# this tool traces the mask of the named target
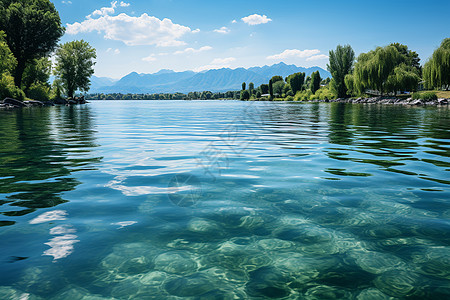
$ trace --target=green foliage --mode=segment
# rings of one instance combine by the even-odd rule
[[[74,41],[63,44],[56,50],[56,63],[55,74],[60,80],[69,97],[73,97],[74,93],[78,90],[85,91],[89,91],[90,81],[90,77],[93,75],[94,71],[93,67],[95,63],[96,53],[95,49],[90,46],[88,42],[82,41]]]
[[[305,89],[307,90],[298,91],[295,96],[294,99],[294,101],[305,101],[309,100],[309,98],[312,94],[311,90],[309,89]]]
[[[27,92],[27,96],[28,98],[36,100],[45,102],[50,100],[50,89],[48,85],[40,82],[38,83],[33,83]]]
[[[408,50],[406,46],[398,44],[392,44],[385,47],[379,47],[374,50],[367,53],[363,53],[359,56],[353,72],[352,83],[350,79],[344,80],[352,85],[347,87],[354,94],[363,94],[368,89],[378,90],[381,94],[392,93],[399,91],[411,91],[416,88],[420,79],[419,77],[420,71],[417,66],[418,60],[415,52]]]
[[[242,84],[242,91],[245,90],[246,90],[246,84],[244,81]]]
[[[15,68],[17,64],[17,62],[15,58],[9,48],[5,40],[6,36],[4,32],[0,30],[0,77],[2,73],[6,73],[11,74],[12,72]]]
[[[256,98],[261,98],[262,95],[260,91],[257,91],[256,96]]]
[[[283,94],[283,92],[285,85],[285,84],[284,80],[280,80],[282,81],[277,81],[273,83],[273,93],[276,97],[278,95],[280,98]]]
[[[284,83],[284,80],[282,76],[276,75],[275,77],[274,75],[271,79],[273,84],[275,84],[275,82],[279,81],[283,81]]]
[[[412,94],[412,99],[417,100],[424,100],[426,101],[437,100],[438,98],[435,92],[417,92]]]
[[[42,57],[44,58],[32,60],[30,63],[28,63],[24,71],[22,81],[22,89],[27,93],[28,89],[34,84],[46,84],[48,87],[48,83],[51,72],[51,60],[46,57]]]
[[[24,92],[15,86],[13,77],[5,72],[5,73],[1,74],[0,77],[0,99],[2,100],[7,97],[13,98],[19,100],[24,100],[25,96]]]
[[[425,63],[423,73],[423,77],[425,81],[425,87],[428,89],[434,88],[441,89],[443,88],[448,90],[450,86],[450,38],[448,38],[443,40],[440,47],[435,50],[431,58]]]
[[[320,85],[321,79],[319,71],[318,71],[311,73],[311,82],[310,89],[313,94],[320,88]]]
[[[261,94],[269,94],[269,85],[267,84],[261,84],[260,88],[261,92]]]
[[[309,89],[297,92],[294,98],[294,101],[301,101],[322,100],[328,100],[335,99],[336,95],[332,89],[328,86],[326,87],[322,87],[315,92],[315,94],[314,95],[310,89]]]
[[[21,86],[22,76],[27,63],[32,60],[46,56],[56,48],[58,40],[64,33],[64,27],[62,27],[59,15],[53,4],[48,0],[23,0],[19,1],[7,0],[2,0],[0,3],[0,29],[6,33],[6,40],[13,54],[17,60],[17,65],[15,71],[15,82],[16,86]]]
[[[249,91],[251,97],[254,93],[254,83],[252,82],[250,83],[249,84]]]
[[[305,73],[302,73],[298,72],[300,73],[295,73],[291,75],[288,76],[286,80],[287,82],[290,86],[293,93],[294,94],[301,90],[305,81]]]
[[[250,94],[248,90],[242,90],[241,93],[240,99],[243,100],[249,100],[250,98]]]
[[[338,98],[347,97],[347,88],[345,84],[345,77],[353,71],[353,67],[355,58],[355,54],[351,46],[349,45],[342,46],[338,45],[335,51],[331,50],[329,52],[329,63],[327,66],[328,70],[332,75],[333,79],[330,83],[332,88],[336,93]]]
[[[271,98],[273,98],[274,94],[273,87],[273,82],[271,78],[269,81],[269,93]]]

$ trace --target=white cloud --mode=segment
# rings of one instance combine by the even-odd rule
[[[152,54],[148,56],[141,59],[144,61],[149,62],[157,61],[156,60],[155,54]]]
[[[310,57],[316,55],[320,53],[320,50],[316,49],[309,50],[309,49],[302,50],[294,49],[288,49],[282,52],[282,53],[266,57],[271,60],[277,60],[291,58],[303,58]]]
[[[307,58],[306,61],[311,61],[322,60],[327,59],[330,57],[324,54],[318,54],[320,55],[315,55]]]
[[[233,57],[229,57],[227,58],[222,58],[224,59],[218,58],[214,59],[211,63],[212,64],[227,64],[236,60],[237,59]]]
[[[122,1],[121,1],[119,5],[121,7],[129,7],[130,5],[130,3],[126,3]]]
[[[81,23],[77,22],[72,24],[67,24],[67,28],[66,33],[70,35],[94,31],[103,32],[105,39],[116,40],[121,41],[130,46],[141,45],[176,46],[185,45],[185,42],[178,40],[185,34],[192,32],[190,28],[178,24],[174,24],[171,20],[166,18],[162,20],[145,13],[138,17],[133,17],[122,13],[116,16],[103,15],[95,19],[89,16]],[[112,6],[115,5],[113,1]]]
[[[224,27],[219,28],[221,29],[216,29],[213,31],[217,33],[228,34],[230,31],[230,29],[224,26]]]
[[[114,53],[112,54],[116,55],[120,54],[120,50],[118,49],[116,49],[108,48],[106,52],[109,53]]]
[[[233,57],[230,57],[226,58],[217,58],[213,60],[210,64],[197,68],[193,71],[198,72],[199,72],[207,70],[216,69],[226,68],[230,67],[230,63],[236,60],[237,59]]]
[[[232,23],[233,24],[237,23],[237,20],[232,20],[231,24]]]
[[[117,1],[115,1],[111,2],[111,7],[103,7],[98,10],[96,10],[91,14],[87,16],[87,18],[91,18],[94,16],[104,16],[112,14],[116,13],[115,12],[115,8],[117,8]]]
[[[72,4],[72,1],[62,1],[62,3],[68,5]]]
[[[265,15],[261,15],[263,16],[257,14],[253,14],[243,18],[242,19],[243,22],[249,25],[255,25],[264,24],[269,22],[273,20],[269,18]]]
[[[186,53],[190,54],[193,53],[197,53],[211,50],[214,49],[210,46],[204,46],[198,49],[190,48],[186,48],[186,49],[174,52],[174,54],[182,54]]]
[[[199,33],[200,31],[200,29],[196,29],[191,32],[193,33]]]

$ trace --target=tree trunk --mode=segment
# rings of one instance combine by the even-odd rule
[[[25,70],[25,61],[23,60],[19,60],[18,58],[18,63],[15,71],[15,75],[14,79],[15,85],[19,88],[21,88],[21,84],[24,70]]]

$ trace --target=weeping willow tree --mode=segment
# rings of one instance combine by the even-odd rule
[[[426,62],[424,66],[423,75],[425,82],[425,88],[430,89],[435,88],[448,90],[450,87],[450,38],[448,38],[443,40],[440,47],[435,50],[431,58]]]
[[[346,75],[344,80],[347,88],[352,94],[357,95],[363,94],[368,90],[376,90],[382,95],[393,93],[400,91],[415,91],[418,85],[420,78],[420,66],[418,62],[420,61],[416,52],[408,50],[407,46],[399,44],[392,44],[385,47],[379,47],[372,51],[359,55],[352,74]]]

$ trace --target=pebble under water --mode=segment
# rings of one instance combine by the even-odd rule
[[[0,111],[0,295],[0,299],[335,299],[450,299],[450,111],[448,107],[425,108],[334,103],[308,104],[226,101],[94,101],[90,104],[73,107],[53,107]]]

